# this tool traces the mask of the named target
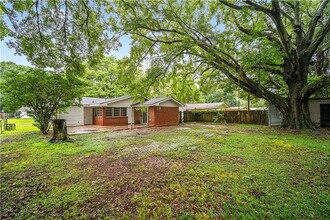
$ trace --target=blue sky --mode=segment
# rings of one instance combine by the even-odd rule
[[[25,56],[23,56],[15,55],[15,49],[8,48],[7,44],[6,43],[11,38],[7,37],[2,41],[1,42],[1,55],[0,60],[3,61],[10,61],[20,65],[30,66],[31,64],[27,60]],[[123,36],[120,40],[122,47],[117,50],[119,51],[112,50],[109,55],[112,55],[119,59],[123,58],[124,56],[128,56],[130,51],[130,45],[132,41],[130,37],[128,36]]]

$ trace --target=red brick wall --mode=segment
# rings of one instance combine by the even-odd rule
[[[154,107],[149,107],[149,126],[161,126],[178,125],[179,123],[179,108],[177,107],[160,107],[152,106]]]
[[[105,117],[104,124],[105,125],[111,126],[124,125],[128,125],[128,117],[107,117],[106,119]]]
[[[106,107],[102,107],[102,116],[94,116],[94,125],[109,126],[124,125],[128,125],[128,117],[106,117]]]
[[[98,117],[94,116],[94,123],[92,124],[96,125],[100,125],[103,126],[103,117]]]

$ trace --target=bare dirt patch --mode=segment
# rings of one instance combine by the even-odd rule
[[[92,216],[99,217],[96,209],[101,208],[104,210],[115,210],[118,215],[123,211],[136,212],[135,204],[131,203],[131,198],[136,194],[152,188],[161,188],[167,184],[167,180],[163,177],[169,171],[174,168],[182,168],[182,163],[156,156],[148,156],[140,154],[137,152],[128,155],[117,157],[111,153],[89,157],[79,166],[85,166],[91,168],[91,179],[102,183],[102,188],[106,190],[99,193],[99,194],[85,204],[82,210],[93,210]],[[109,207],[109,209],[105,209],[104,207]]]
[[[249,192],[249,194],[253,196],[257,199],[261,198],[261,197],[266,195],[267,194],[259,190],[255,189],[250,189]]]

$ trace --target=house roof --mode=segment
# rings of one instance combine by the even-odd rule
[[[120,96],[122,97],[111,98],[113,99],[108,99],[104,101],[99,103],[100,104],[106,104],[104,103],[108,104],[124,100],[131,98],[133,97],[130,96]]]
[[[162,103],[166,102],[167,101],[171,101],[175,103],[179,106],[183,106],[184,105],[180,103],[180,102],[175,99],[171,97],[166,97],[162,98],[156,98],[148,100],[147,101],[143,103],[138,103],[131,106],[136,107],[141,107],[154,106],[158,106]]]
[[[87,97],[83,97],[80,103],[84,106],[94,105],[107,101],[108,99],[101,98]]]
[[[89,97],[83,97],[81,101],[80,102],[81,105],[86,106],[102,106],[102,105],[116,102],[124,100],[129,98],[133,98],[130,96],[120,96],[122,97],[118,97],[110,99],[99,98]]]
[[[216,109],[227,108],[228,106],[223,102],[218,102],[216,103],[202,103],[190,104],[186,104],[185,107],[186,110],[199,110]]]

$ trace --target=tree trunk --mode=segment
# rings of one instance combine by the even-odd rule
[[[67,135],[67,131],[66,120],[64,119],[54,119],[53,122],[53,138],[49,141],[53,143],[56,142],[63,142],[68,140]]]
[[[304,129],[306,128],[311,129],[315,129],[315,126],[311,120],[310,116],[309,107],[309,97],[307,98],[302,98],[301,95],[301,91],[303,87],[303,84],[296,81],[295,81],[288,84],[289,88],[289,95],[287,109],[280,109],[283,115],[282,126],[287,128],[294,129]]]

